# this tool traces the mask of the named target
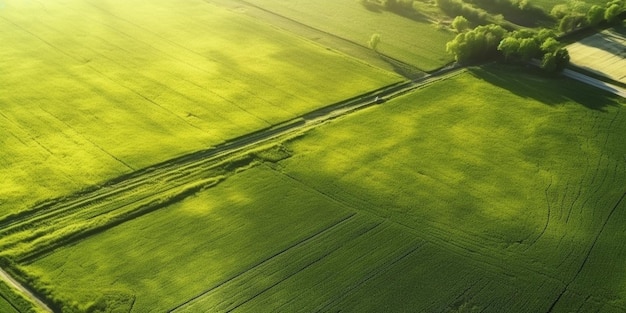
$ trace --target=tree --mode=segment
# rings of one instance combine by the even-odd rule
[[[542,44],[540,48],[544,53],[553,52],[559,49],[560,48],[560,44],[555,38],[551,37],[549,38],[547,38]]]
[[[500,42],[497,49],[502,52],[506,60],[508,60],[513,56],[517,55],[518,53],[520,44],[519,39],[512,37],[507,37]]]
[[[537,43],[536,39],[531,37],[532,38],[525,38],[520,40],[519,49],[519,54],[523,61],[528,61],[534,57],[540,52],[540,48],[538,43]]]
[[[563,32],[564,33],[571,31],[578,27],[584,19],[584,16],[572,13],[565,16],[560,20],[559,27],[559,31]]]
[[[593,5],[589,10],[587,13],[586,17],[587,23],[591,26],[596,26],[601,23],[604,19],[605,15],[605,9],[598,5]]]
[[[570,59],[568,51],[564,48],[560,48],[554,52],[544,54],[542,59],[541,68],[547,72],[552,73],[561,72],[568,64]]]
[[[618,3],[612,2],[614,3],[609,3],[604,13],[604,18],[607,22],[612,23],[616,21],[617,17],[621,14],[622,10],[622,6]]]
[[[456,16],[452,22],[452,26],[456,31],[460,33],[469,28],[469,23],[467,19],[465,17],[461,16]]]
[[[380,34],[376,33],[374,33],[370,38],[369,42],[368,43],[369,47],[375,51],[377,51],[377,48],[380,42],[381,38]]]
[[[474,29],[459,34],[451,41],[446,44],[446,48],[447,52],[454,55],[457,62],[464,63],[473,60],[487,58],[495,53],[499,44],[507,33],[505,29],[498,25],[492,24],[489,25],[479,26]]]

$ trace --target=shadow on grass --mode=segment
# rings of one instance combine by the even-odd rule
[[[422,78],[427,74],[423,71],[422,71],[415,67],[395,59],[387,56],[378,52],[377,53],[378,57],[385,62],[391,66],[394,72],[408,79],[412,80]]]
[[[589,109],[605,112],[607,107],[618,105],[613,95],[599,89],[574,80],[562,76],[550,77],[538,69],[531,66],[510,65],[502,64],[492,64],[487,66],[471,68],[469,70],[473,75],[491,84],[507,90],[521,97],[527,98],[531,98],[551,106],[563,105],[574,102],[579,104]]]
[[[369,11],[376,13],[382,13],[382,11],[383,11],[381,7],[378,3],[374,3],[369,1],[359,1],[363,7]]]

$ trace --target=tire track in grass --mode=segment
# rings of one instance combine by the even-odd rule
[[[417,251],[421,248],[424,247],[424,243],[420,241],[417,243],[413,243],[410,248],[385,263],[375,270],[370,272],[364,277],[345,290],[338,296],[317,307],[317,308],[312,311],[316,312],[320,312],[327,311],[334,305],[339,303],[350,295],[356,291],[365,284],[371,280],[379,277],[393,268],[400,262],[408,257]]]
[[[617,209],[619,207],[626,197],[626,192],[624,192],[617,202],[612,208],[607,216],[593,240],[591,246],[587,250],[585,254],[584,258],[577,271],[573,277],[565,286],[560,293],[552,303],[547,311],[548,313],[553,311],[555,307],[565,293],[578,277],[587,263],[590,256],[597,243],[599,238],[603,233],[608,222],[611,218]]]
[[[347,223],[358,214],[352,211],[351,213],[335,222],[304,238],[286,247],[263,259],[231,277],[205,290],[182,303],[166,311],[169,312],[174,312],[193,302],[215,290],[252,271],[266,264],[272,260],[288,252],[293,249],[304,245],[312,241],[326,233],[335,229],[343,224]]]
[[[251,297],[250,297],[225,311],[227,312],[231,312],[246,304],[260,296],[265,293],[271,289],[306,270],[311,267],[323,260],[330,255],[342,248],[343,248],[347,241],[342,241],[341,245],[336,246],[331,249],[325,249],[323,254],[317,258],[308,263],[303,267],[302,267],[279,280],[267,287],[256,293]],[[371,227],[366,229],[363,233],[358,233],[356,237],[352,238],[348,238],[347,242],[355,240],[377,228],[382,224],[382,222],[378,222]]]
[[[0,300],[4,300],[4,302],[9,304],[13,309],[16,312],[20,313],[20,310],[7,298],[2,294],[0,292]]]

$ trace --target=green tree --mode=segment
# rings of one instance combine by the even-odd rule
[[[500,42],[497,49],[502,52],[504,56],[507,60],[514,56],[518,54],[520,44],[519,39],[512,37],[507,37]]]
[[[586,18],[588,24],[592,26],[596,26],[601,23],[604,19],[605,15],[605,9],[602,7],[598,5],[593,5],[589,10],[587,13]]]
[[[528,61],[537,55],[539,54],[540,48],[535,38],[524,38],[520,40],[519,49],[519,54],[523,61]]]
[[[616,21],[617,17],[621,14],[622,10],[622,5],[619,3],[611,2],[613,3],[609,3],[609,4],[605,11],[604,18],[607,22],[612,23]]]
[[[550,37],[543,42],[540,48],[544,53],[553,52],[559,49],[560,48],[560,44],[555,38],[551,37]]]
[[[370,38],[368,43],[369,47],[375,51],[379,51],[377,49],[379,44],[381,40],[381,38],[380,34],[376,33],[374,33]]]
[[[469,28],[469,22],[465,17],[461,16],[456,16],[452,22],[452,27],[459,33],[464,31]]]
[[[560,48],[554,52],[544,54],[542,59],[541,68],[545,71],[549,73],[553,73],[560,72],[566,67],[570,59],[568,51],[564,48]]]

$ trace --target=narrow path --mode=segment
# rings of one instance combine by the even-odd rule
[[[55,312],[49,307],[29,290],[22,285],[14,279],[6,272],[0,268],[0,279],[4,281],[11,286],[30,298],[41,310],[48,312]]]
[[[601,89],[609,92],[619,96],[626,99],[626,89],[620,87],[597,79],[591,77],[575,71],[568,69],[564,69],[563,74],[565,76],[582,82]]]

